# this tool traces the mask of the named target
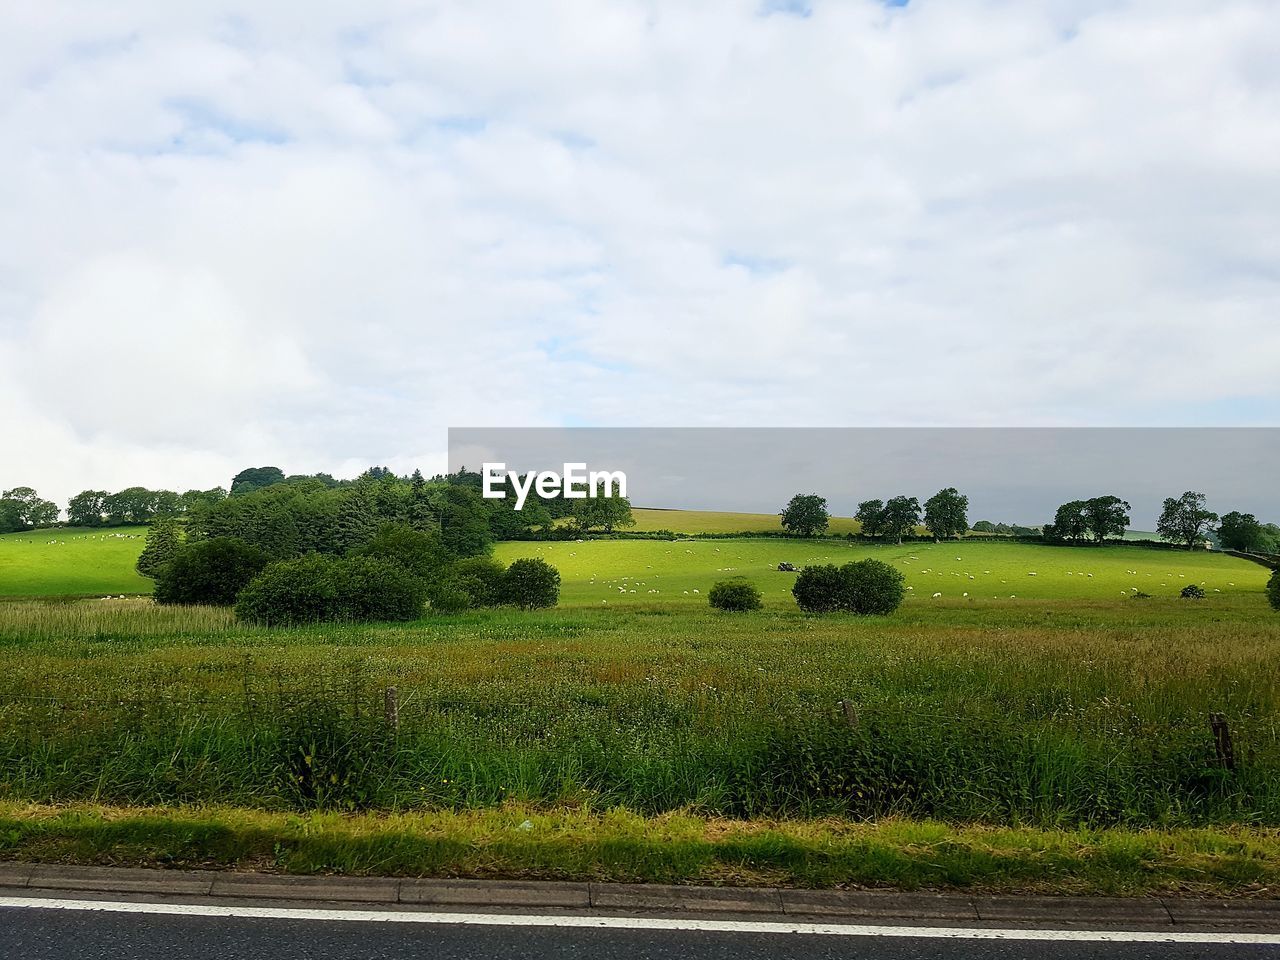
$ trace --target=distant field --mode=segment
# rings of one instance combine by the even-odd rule
[[[118,527],[108,529],[64,528],[0,535],[0,597],[83,596],[151,593],[153,582],[136,573],[134,565],[145,543],[146,527]]]
[[[871,557],[890,563],[905,574],[911,602],[986,605],[1040,599],[1120,600],[1136,590],[1156,598],[1175,598],[1188,583],[1203,585],[1210,605],[1215,597],[1261,592],[1270,573],[1262,566],[1218,553],[1169,551],[1131,547],[1051,547],[1032,544],[973,540],[938,544],[924,543],[882,546],[845,542],[745,538],[697,541],[598,541],[545,543],[525,542],[499,544],[496,553],[505,563],[522,556],[541,556],[560,570],[563,579],[562,605],[704,604],[707,591],[717,580],[742,575],[758,585],[771,605],[793,606],[789,592],[795,576],[775,570],[781,560],[795,564],[840,563]]]
[[[637,524],[630,530],[649,531],[667,530],[678,534],[755,532],[760,531],[782,531],[779,514],[653,509],[650,508],[637,508],[632,511]],[[828,533],[836,534],[859,533],[861,526],[859,522],[851,518],[832,517]]]

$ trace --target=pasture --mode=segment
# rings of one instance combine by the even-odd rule
[[[1044,600],[1076,600],[1140,604],[1147,601],[1133,598],[1139,592],[1154,598],[1175,598],[1187,584],[1203,585],[1207,603],[1240,595],[1259,595],[1270,573],[1262,566],[1217,553],[1151,549],[1125,546],[1060,547],[972,538],[961,542],[878,545],[837,541],[770,538],[738,539],[655,541],[517,542],[499,544],[495,554],[506,563],[520,556],[542,557],[562,572],[562,605],[659,605],[685,608],[705,605],[706,592],[719,579],[742,576],[757,584],[771,609],[795,607],[789,591],[796,575],[776,571],[779,562],[788,561],[799,567],[820,563],[840,564],[869,557],[887,562],[905,574],[909,602],[981,607]]]
[[[69,597],[151,593],[153,582],[135,572],[134,565],[145,544],[146,526],[109,528],[57,528],[0,535],[0,597]]]
[[[1126,547],[1054,547],[983,540],[901,546],[775,539],[500,543],[497,557],[543,556],[563,573],[562,605],[550,611],[479,610],[404,623],[273,629],[244,626],[227,609],[159,607],[146,597],[118,598],[143,540],[98,536],[47,547],[21,588],[96,599],[0,602],[0,856],[260,865],[266,855],[279,869],[801,883],[981,884],[996,888],[1243,891],[1280,877],[1264,863],[1280,825],[1280,619],[1265,603],[1266,568],[1219,554]],[[803,616],[777,563],[838,563],[873,556],[902,570],[911,589],[901,610],[889,617]],[[705,595],[718,578],[744,576],[761,586],[767,606],[754,614],[724,614],[708,609]],[[1226,716],[1236,746],[1234,769],[1218,762],[1208,716]],[[387,688],[396,688],[398,725],[386,721]],[[1186,583],[1204,585],[1205,600],[1178,599]],[[4,545],[31,559],[41,544]],[[538,838],[511,832],[529,821]]]
[[[666,530],[681,535],[705,533],[710,534],[723,534],[761,532],[782,532],[779,514],[639,508],[633,510],[635,526],[627,529],[643,532]],[[831,517],[828,534],[841,535],[860,532],[861,524],[852,518]]]

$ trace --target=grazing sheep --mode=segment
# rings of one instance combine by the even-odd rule
[[[932,596],[932,598],[936,599],[941,597],[943,595],[939,592],[935,592]]]

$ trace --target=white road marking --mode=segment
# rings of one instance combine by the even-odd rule
[[[635,917],[427,912],[357,909],[335,909],[109,901],[16,897],[0,897],[0,908],[126,913],[223,918],[434,924],[693,931],[732,933],[1026,941],[1280,945],[1280,933],[1158,931],[1015,929],[757,921],[738,921]]]

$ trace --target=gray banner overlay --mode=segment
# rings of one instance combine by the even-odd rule
[[[516,472],[562,470],[565,463],[585,463],[590,470],[622,470],[627,474],[629,499],[637,507],[776,513],[793,494],[814,492],[826,497],[834,515],[853,515],[860,500],[904,494],[923,498],[952,485],[970,498],[969,519],[1037,525],[1050,521],[1059,503],[1113,493],[1132,504],[1132,528],[1153,531],[1163,500],[1193,489],[1207,494],[1210,510],[1251,512],[1263,521],[1280,521],[1280,428],[450,428],[449,468],[480,471],[482,464],[501,462]]]

